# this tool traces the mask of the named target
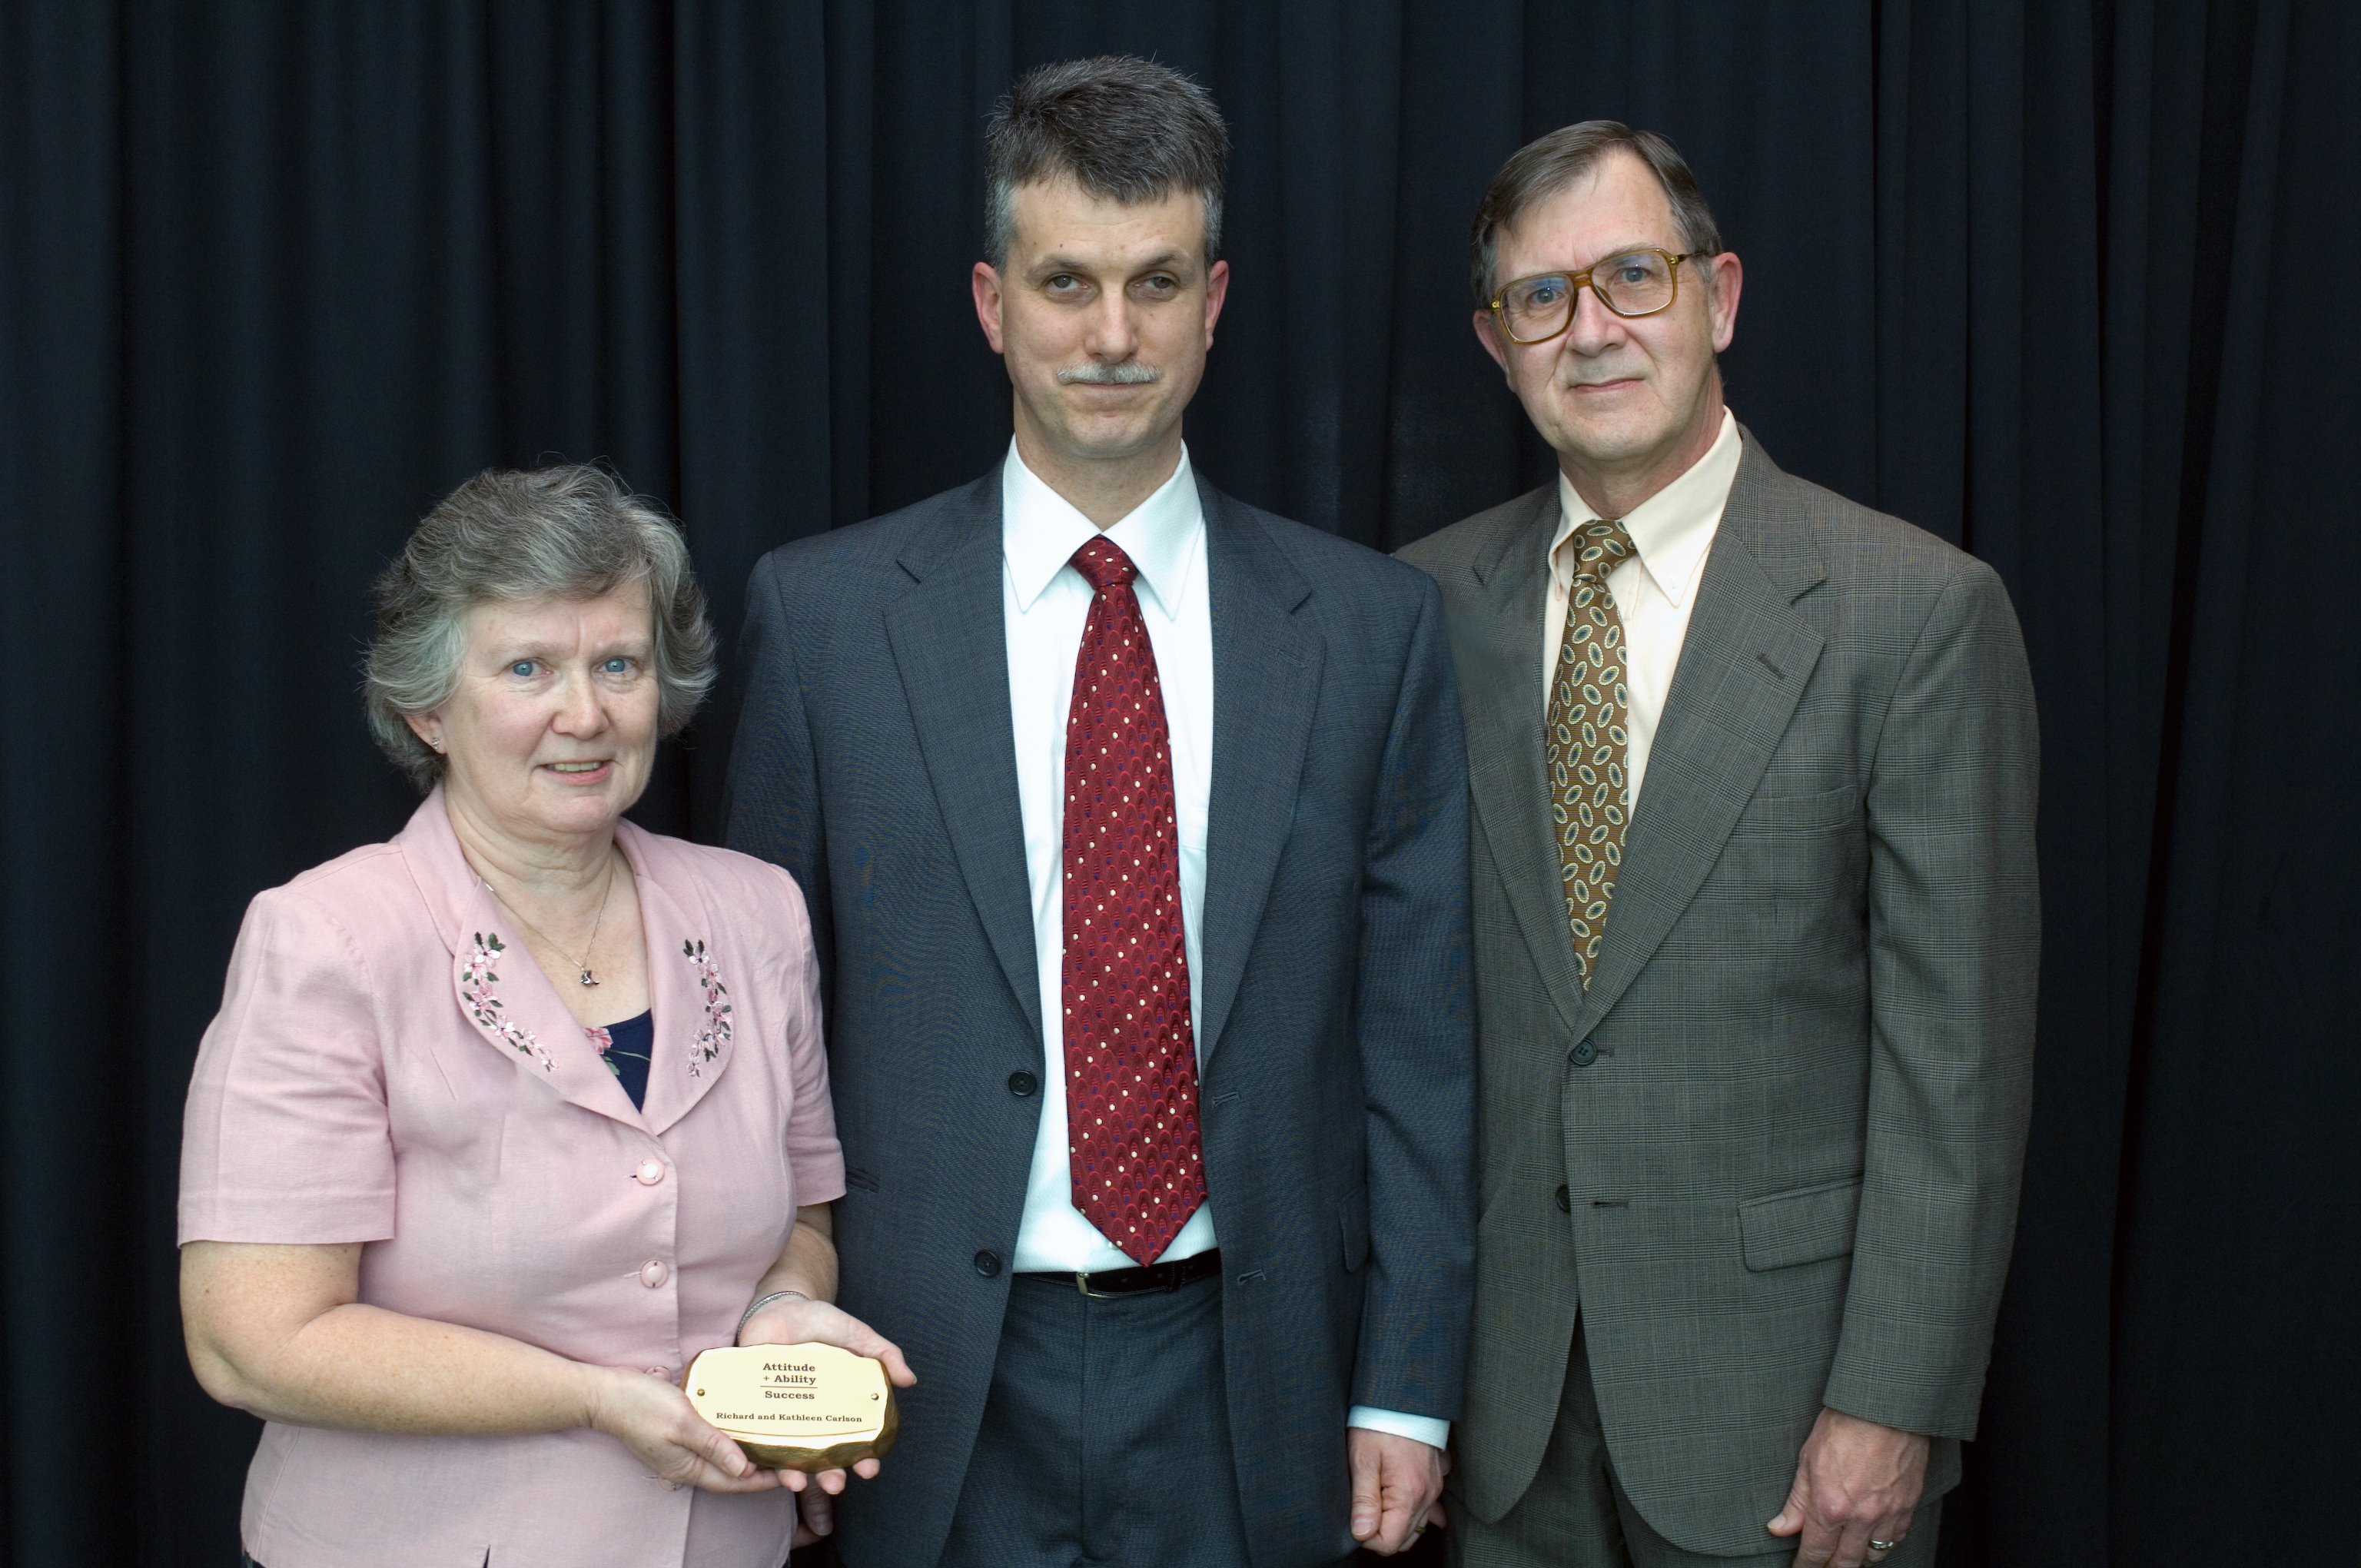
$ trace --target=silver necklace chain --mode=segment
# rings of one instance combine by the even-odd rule
[[[595,951],[596,938],[602,923],[604,912],[610,899],[614,881],[611,851],[607,862],[607,877],[599,906],[587,942],[584,958],[576,961],[567,951],[530,922],[500,894],[489,881],[479,874],[478,880],[493,896],[526,931],[575,964],[578,970],[577,983],[588,988],[600,984],[588,960]]]

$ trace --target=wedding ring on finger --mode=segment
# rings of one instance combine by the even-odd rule
[[[1891,1541],[1871,1540],[1867,1542],[1869,1550],[1880,1552],[1890,1552],[1899,1546],[1900,1539]]]

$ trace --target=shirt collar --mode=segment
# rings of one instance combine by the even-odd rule
[[[1102,531],[1023,464],[1013,438],[1002,471],[1004,554],[1020,613],[1027,612],[1079,548]],[[1124,550],[1138,570],[1138,580],[1167,618],[1179,617],[1191,559],[1204,531],[1202,510],[1185,444],[1172,476],[1130,513],[1103,532],[1107,539]]]
[[[1719,434],[1708,452],[1675,479],[1621,520],[1645,570],[1666,600],[1678,607],[1697,579],[1697,567],[1711,543],[1739,466],[1742,449],[1734,416],[1725,409]],[[1561,515],[1549,554],[1554,571],[1564,576],[1571,568],[1561,565],[1557,550],[1578,526],[1598,517],[1561,472],[1559,482]]]

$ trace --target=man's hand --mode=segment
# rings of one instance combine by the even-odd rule
[[[1358,1427],[1348,1430],[1348,1461],[1352,1489],[1351,1530],[1354,1539],[1378,1554],[1391,1555],[1402,1550],[1431,1522],[1445,1522],[1440,1497],[1447,1459],[1444,1452],[1412,1439]]]
[[[1786,1507],[1766,1527],[1773,1536],[1801,1535],[1795,1568],[1859,1568],[1880,1562],[1886,1552],[1870,1548],[1872,1540],[1896,1544],[1905,1536],[1924,1486],[1929,1439],[1824,1408],[1801,1452],[1796,1476]]]

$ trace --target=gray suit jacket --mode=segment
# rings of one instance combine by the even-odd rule
[[[1820,1406],[1937,1437],[1928,1496],[1954,1483],[1960,1439],[1971,1435],[2012,1236],[2029,1099],[2039,916],[2035,863],[2036,724],[2026,663],[2006,593],[1990,568],[1920,531],[1784,474],[1748,435],[1652,751],[1592,987],[1577,981],[1544,801],[1541,661],[1555,484],[1462,521],[1400,552],[1444,587],[1471,754],[1481,1168],[1477,1332],[1455,1480],[1477,1515],[1496,1520],[1525,1493],[1543,1456],[1579,1309],[1609,1452],[1627,1491],[1656,1531],[1693,1552],[1762,1552]]]
[[[1467,959],[1466,760],[1439,598],[1431,581],[1399,563],[1203,488],[1216,694],[1202,940],[1201,1110],[1206,1179],[1224,1256],[1224,1362],[1238,1491],[1260,1566],[1332,1562],[1349,1551],[1344,1420],[1354,1403],[1455,1419],[1460,1409],[1472,1281],[1474,1079]],[[998,470],[894,515],[774,550],[752,575],[745,646],[749,693],[732,761],[730,843],[790,869],[807,893],[829,1009],[829,1065],[850,1192],[836,1210],[843,1305],[902,1345],[919,1377],[881,1478],[848,1489],[839,1541],[847,1563],[909,1568],[935,1562],[945,1541],[987,1394],[1035,1139],[1040,1096],[1012,1091],[1012,1075],[1062,1072],[1045,1059],[1005,652]]]

